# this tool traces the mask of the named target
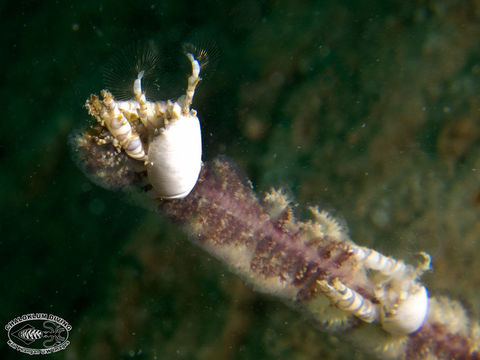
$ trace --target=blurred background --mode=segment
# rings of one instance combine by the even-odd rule
[[[120,194],[94,186],[77,167],[68,144],[69,133],[87,124],[86,97],[103,89],[102,69],[114,55],[136,40],[154,42],[163,58],[158,80],[166,99],[181,96],[189,69],[181,51],[184,41],[214,42],[220,51],[216,69],[209,69],[193,100],[202,122],[205,160],[224,154],[240,164],[260,195],[274,186],[285,188],[299,204],[298,217],[306,206],[317,204],[329,210],[349,228],[353,241],[413,262],[421,250],[432,254],[434,271],[423,277],[432,295],[445,295],[460,300],[474,319],[479,317],[480,251],[480,1],[428,0],[408,1],[273,1],[85,1],[80,2],[44,1],[1,1],[0,45],[2,115],[0,125],[0,325],[31,311],[60,315],[72,325],[69,348],[50,357],[60,359],[365,359],[369,358],[335,336],[320,332],[309,321],[273,298],[256,294],[215,260],[189,243],[187,236],[159,215],[135,206]],[[3,360],[27,357],[8,347],[6,331],[0,339],[0,353]]]

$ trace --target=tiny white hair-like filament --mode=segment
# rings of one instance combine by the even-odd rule
[[[329,299],[340,309],[350,313],[357,317],[364,322],[371,323],[377,320],[378,316],[378,309],[373,303],[358,293],[341,282],[338,278],[334,278],[330,284],[325,280],[318,280],[317,284]]]

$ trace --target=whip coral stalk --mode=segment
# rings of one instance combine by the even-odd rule
[[[119,102],[105,89],[102,93],[103,100],[93,95],[87,102],[87,107],[97,122],[75,137],[74,142],[79,161],[86,173],[103,186],[121,191],[139,191],[149,196],[145,201],[154,201],[159,211],[181,226],[189,235],[190,239],[226,264],[229,268],[257,290],[275,296],[301,311],[328,331],[336,331],[347,341],[380,358],[409,359],[480,359],[480,328],[477,323],[470,323],[462,307],[456,302],[443,298],[428,297],[427,289],[419,282],[420,276],[430,268],[430,257],[425,253],[420,254],[422,259],[416,267],[353,243],[344,229],[328,213],[317,208],[310,208],[312,220],[302,221],[296,220],[290,202],[281,190],[272,190],[260,200],[253,191],[249,182],[231,161],[220,158],[203,164],[195,186],[184,198],[166,199],[155,184],[157,174],[164,171],[153,150],[160,134],[167,134],[170,126],[186,116],[195,117],[196,112],[190,108],[194,88],[199,79],[199,65],[193,54],[187,53],[193,73],[189,80],[187,93],[175,102],[149,102],[141,92],[141,72],[134,84],[136,99]],[[168,180],[175,185],[175,177]]]

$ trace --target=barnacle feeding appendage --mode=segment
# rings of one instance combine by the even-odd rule
[[[86,173],[106,187],[121,190],[139,189],[154,195],[145,198],[145,202],[154,201],[157,208],[190,234],[190,239],[229,266],[231,270],[259,291],[276,296],[292,306],[302,310],[307,317],[380,358],[407,359],[480,359],[480,329],[477,323],[470,321],[460,304],[444,298],[429,298],[426,287],[418,280],[430,266],[430,257],[422,252],[423,261],[416,267],[353,243],[344,227],[325,211],[310,207],[312,220],[302,221],[295,219],[292,203],[281,190],[273,190],[260,200],[234,164],[224,158],[201,164],[201,133],[196,111],[190,108],[199,77],[201,66],[193,54],[187,53],[192,69],[185,94],[176,101],[149,101],[141,86],[143,72],[139,73],[133,85],[135,99],[117,102],[107,90],[102,91],[102,100],[93,94],[87,102],[88,111],[98,121],[75,138],[75,146],[80,162]]]
[[[144,71],[140,71],[133,85],[134,99],[125,101],[116,101],[111,93],[107,90],[101,90],[102,100],[95,95],[91,95],[86,104],[89,113],[96,118],[98,123],[106,128],[112,137],[111,142],[118,152],[124,151],[126,155],[135,160],[143,161],[150,184],[154,187],[157,198],[166,199],[174,199],[186,197],[195,185],[199,175],[201,167],[202,148],[200,123],[196,115],[196,111],[190,108],[196,87],[199,81],[200,65],[191,53],[186,54],[192,66],[192,74],[188,79],[188,86],[185,94],[176,101],[148,101],[141,85]]]

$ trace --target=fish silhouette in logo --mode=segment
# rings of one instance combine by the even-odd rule
[[[25,326],[13,333],[12,332],[12,336],[13,336],[20,340],[27,345],[29,345],[34,342],[34,341],[42,338],[43,334],[42,330],[37,329],[31,325],[30,324],[26,324]]]
[[[27,324],[13,333],[11,335],[23,342],[24,344],[29,345],[37,340],[42,339],[46,339],[43,343],[43,347],[51,347],[61,343],[65,341],[67,337],[66,330],[65,328],[51,321],[45,321],[43,324],[44,330],[38,329],[31,325],[32,324]]]

